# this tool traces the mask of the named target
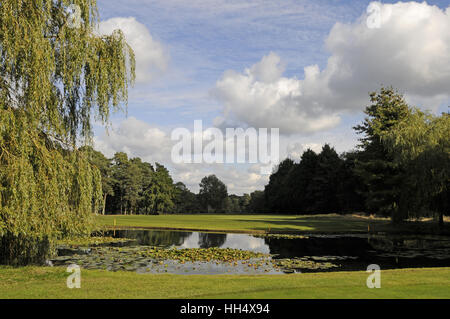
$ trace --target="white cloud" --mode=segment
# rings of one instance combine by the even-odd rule
[[[96,148],[108,157],[112,157],[115,152],[124,152],[133,157],[137,156],[148,162],[157,162],[166,163],[170,158],[172,143],[169,136],[162,130],[152,126],[133,117],[129,117],[118,125],[118,127],[110,129],[108,133],[100,137],[94,137],[94,144]]]
[[[116,17],[100,22],[98,30],[99,34],[111,34],[114,30],[118,29],[122,30],[127,41],[134,51],[136,59],[136,83],[142,83],[147,82],[166,71],[169,59],[168,54],[160,42],[159,42],[154,39],[145,25],[139,22],[133,17],[123,18],[125,17]]]
[[[254,77],[256,81],[262,82],[267,84],[276,82],[282,75],[284,71],[285,67],[281,62],[280,57],[273,53],[272,53],[267,56],[264,56],[261,61],[252,66],[252,67],[249,71]]]
[[[296,143],[288,144],[287,149],[287,157],[295,161],[299,161],[299,160],[305,151],[309,149],[317,153],[320,153],[322,149],[323,145],[324,144],[314,143],[304,143],[294,142]]]
[[[260,175],[260,169],[259,165],[254,165],[258,168],[242,164],[238,165],[208,164],[182,164],[180,165],[176,165],[171,171],[175,179],[175,180],[184,182],[193,192],[198,192],[199,188],[199,184],[202,178],[208,175],[215,174],[227,187],[229,194],[234,194],[241,195],[245,193],[250,193],[256,190],[263,190],[265,185],[268,183],[269,175]]]
[[[381,9],[381,28],[368,28],[367,23],[367,14],[362,15],[354,24],[335,23],[324,43],[331,55],[325,68],[321,71],[318,65],[311,65],[304,68],[304,79],[300,80],[295,77],[289,78],[282,76],[284,69],[279,56],[273,53],[263,57],[261,61],[240,73],[230,70],[225,72],[213,91],[215,96],[223,105],[223,116],[226,121],[234,122],[239,121],[254,127],[277,127],[284,133],[308,133],[325,130],[337,125],[343,112],[361,110],[368,104],[368,92],[378,89],[382,85],[391,85],[405,93],[408,101],[435,110],[444,101],[450,99],[450,8],[444,11],[437,7],[422,3],[411,2],[405,3],[400,2],[395,4],[378,4]]]
[[[280,77],[284,69],[280,63],[280,59],[274,52],[267,55],[260,62],[245,70],[243,74],[228,70],[217,83],[213,93],[224,105],[224,117],[231,121],[239,120],[253,127],[280,128],[280,132],[295,132],[299,128],[304,132],[311,132],[330,128],[338,124],[339,120],[336,115],[324,115],[317,109],[303,107],[298,103],[303,94],[302,81],[295,78]]]

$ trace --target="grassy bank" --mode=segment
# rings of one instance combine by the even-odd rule
[[[368,227],[375,227],[379,228],[388,226],[389,221],[381,220],[368,219],[351,216],[327,215],[304,216],[284,215],[205,215],[159,215],[155,216],[137,215],[133,216],[115,215],[98,216],[98,220],[100,224],[111,228],[116,220],[116,227],[168,228],[177,229],[197,230],[262,233],[270,232],[277,233],[323,232],[367,232]]]
[[[189,230],[222,231],[226,232],[271,233],[353,233],[357,232],[364,233],[369,231],[401,232],[424,233],[435,233],[437,229],[436,223],[431,221],[427,222],[408,223],[400,226],[393,227],[388,219],[374,219],[356,216],[325,215],[208,215],[159,215],[155,216],[137,215],[132,216],[114,215],[98,216],[97,220],[99,224],[107,227],[113,227],[115,221],[117,227],[165,228]]]
[[[170,298],[330,298],[450,298],[450,268],[418,269],[388,270],[381,272],[381,289],[368,289],[366,286],[367,272],[347,272],[281,275],[266,275],[258,276],[236,275],[196,276],[139,274],[131,272],[111,272],[96,270],[81,270],[81,289],[70,289],[66,287],[66,279],[69,274],[62,268],[26,267],[20,268],[0,267],[0,298],[151,298],[155,299]]]

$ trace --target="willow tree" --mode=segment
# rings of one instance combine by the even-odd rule
[[[99,171],[89,164],[87,154],[76,146],[91,144],[93,118],[107,125],[111,111],[126,107],[128,86],[134,81],[134,55],[120,30],[108,36],[101,36],[96,33],[98,19],[96,0],[1,0],[0,5],[0,253],[0,262],[18,264],[41,261],[50,253],[53,239],[69,236],[88,234],[91,230],[93,212],[97,210],[101,199],[101,184]]]
[[[409,192],[407,201],[409,217],[418,217],[429,214],[436,214],[442,227],[444,213],[448,213],[450,208],[448,198],[450,183],[450,114],[444,113],[440,116],[435,116],[417,109],[413,109],[408,116],[394,126],[382,136],[383,141],[392,155],[395,161],[404,167],[406,171],[404,183],[408,185]]]

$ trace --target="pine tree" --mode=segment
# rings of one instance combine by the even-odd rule
[[[167,169],[163,165],[156,163],[155,171],[153,175],[152,182],[150,188],[146,191],[145,196],[149,197],[149,202],[152,203],[152,213],[155,214],[165,213],[167,210],[173,209],[175,196],[176,194],[175,187],[172,179]]]
[[[365,194],[367,190],[361,178],[355,172],[356,163],[360,157],[359,152],[355,151],[350,151],[341,155],[342,163],[338,174],[337,197],[339,202],[340,212],[363,212],[365,207],[363,194]]]
[[[291,191],[289,183],[288,183],[294,166],[294,162],[288,158],[281,162],[278,166],[276,170],[271,174],[268,185],[266,185],[265,190],[265,201],[268,209],[275,212],[288,212],[291,208],[291,198],[290,193]]]
[[[293,212],[298,213],[314,212],[316,196],[311,186],[318,166],[318,155],[310,149],[307,149],[302,155],[299,163],[295,164],[289,177],[288,188],[291,195],[290,198],[290,203],[292,203],[293,208]]]
[[[371,105],[366,108],[365,113],[367,116],[361,125],[359,125],[354,128],[358,133],[365,136],[360,139],[361,143],[360,147],[361,151],[360,158],[357,162],[355,171],[359,175],[368,189],[365,195],[366,207],[370,212],[386,215],[391,215],[393,222],[398,222],[403,220],[406,216],[405,212],[399,209],[401,197],[401,188],[404,186],[403,181],[403,170],[393,159],[382,142],[381,137],[387,132],[396,124],[407,116],[409,112],[409,108],[402,95],[398,93],[392,88],[381,88],[380,92],[371,92],[370,97]]]
[[[114,205],[120,214],[126,214],[128,205],[127,198],[126,200],[127,192],[127,181],[129,177],[128,174],[129,160],[127,154],[122,152],[116,152],[112,160],[113,162],[112,174],[114,181]]]
[[[307,210],[316,213],[325,213],[338,212],[340,209],[337,194],[337,189],[339,181],[338,178],[339,171],[342,164],[337,152],[326,143],[317,157],[317,165],[314,171],[314,174],[307,188],[307,194],[311,194],[311,196],[308,200],[309,206]]]

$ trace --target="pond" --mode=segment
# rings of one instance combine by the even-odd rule
[[[104,235],[117,238],[132,239],[124,243],[76,250],[60,249],[59,256],[51,261],[57,265],[73,263],[81,264],[84,268],[116,270],[128,270],[143,273],[206,274],[281,274],[298,272],[341,271],[366,270],[368,265],[377,264],[383,269],[426,267],[450,267],[450,237],[440,236],[411,236],[378,234],[306,235],[301,236],[289,235],[260,235],[173,231],[167,230],[114,230]],[[235,257],[238,251],[246,251],[245,257]],[[150,247],[155,247],[151,254],[148,254]],[[170,252],[174,257],[168,256],[166,252]],[[224,255],[219,257],[219,253]]]

